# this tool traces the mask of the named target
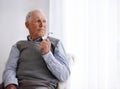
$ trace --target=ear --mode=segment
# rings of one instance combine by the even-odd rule
[[[26,29],[27,28],[29,28],[29,22],[25,22]]]

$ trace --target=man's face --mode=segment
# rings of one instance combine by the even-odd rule
[[[40,12],[36,12],[38,11],[34,12],[31,14],[30,20],[26,22],[26,27],[28,28],[31,38],[34,40],[40,37],[43,37],[46,33],[46,27],[47,23],[46,25],[46,19],[44,15]]]

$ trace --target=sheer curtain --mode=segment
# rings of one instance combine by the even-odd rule
[[[119,33],[120,23],[120,10],[120,1],[118,0],[51,0],[50,3],[50,30],[54,33],[53,35],[59,38],[63,41],[65,48],[67,52],[73,54],[75,58],[75,63],[72,69],[71,79],[70,83],[70,89],[120,89],[120,70],[119,65],[120,63],[119,58],[120,58],[118,53],[120,53],[119,41],[120,37],[118,31]]]

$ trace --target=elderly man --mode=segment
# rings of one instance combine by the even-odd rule
[[[70,74],[70,70],[68,64],[65,51],[63,46],[61,42],[57,39],[49,36],[44,39],[43,39],[46,35],[47,31],[46,30],[47,26],[46,22],[46,18],[42,11],[36,10],[32,10],[27,14],[26,19],[25,25],[29,32],[29,34],[27,37],[28,40],[25,40],[19,41],[14,45],[12,46],[10,54],[4,71],[3,76],[3,80],[5,89],[56,89],[57,85],[59,81],[63,81],[67,80]]]

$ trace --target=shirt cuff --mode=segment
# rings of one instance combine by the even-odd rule
[[[16,80],[12,80],[8,81],[10,80],[4,82],[4,87],[5,87],[10,84],[16,84],[14,85],[18,86],[18,83],[17,78]]]
[[[47,52],[49,53],[43,55],[44,60],[47,61],[51,61],[49,60],[53,59],[54,56],[53,55],[51,51]]]

